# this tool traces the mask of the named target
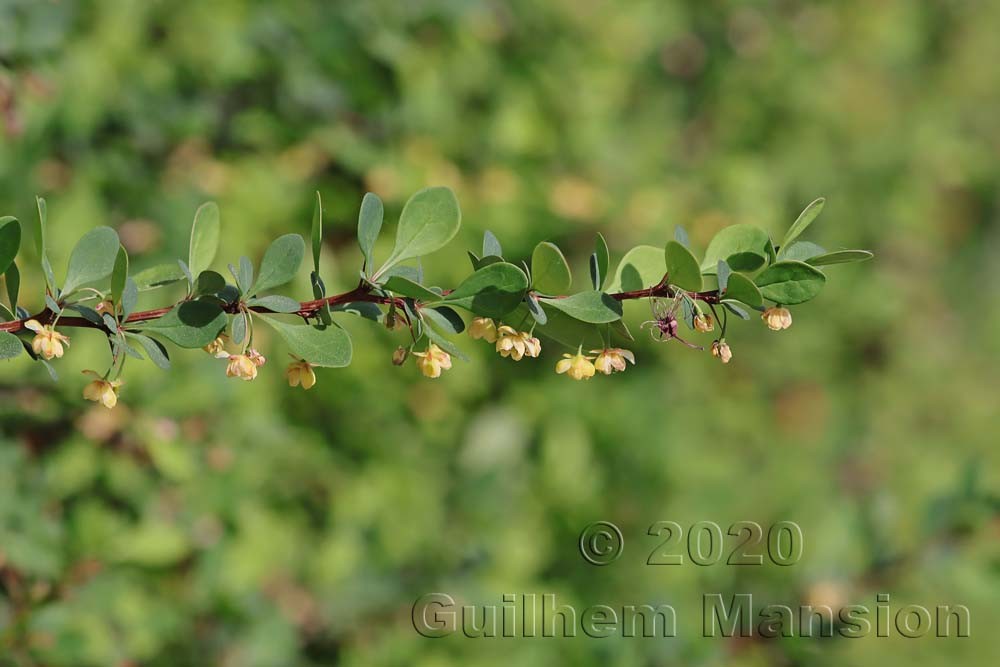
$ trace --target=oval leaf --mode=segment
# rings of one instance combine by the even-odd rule
[[[384,272],[388,267],[405,260],[428,254],[439,249],[448,243],[455,235],[460,227],[461,215],[457,199],[452,191],[445,187],[434,187],[419,191],[408,200],[402,212],[397,230],[395,245],[392,254],[379,273]]]
[[[642,245],[633,248],[623,257],[618,266],[614,277],[607,289],[608,292],[634,291],[657,285],[662,279],[666,271],[664,252],[660,247]]]
[[[697,260],[688,248],[677,241],[669,241],[666,245],[665,251],[666,269],[670,283],[688,291],[698,291],[702,289],[703,282],[700,268]]]
[[[296,313],[301,309],[301,304],[296,300],[286,296],[278,295],[270,295],[248,300],[246,305],[261,307],[276,313],[281,313],[285,314]]]
[[[127,252],[124,246],[120,246],[116,258],[112,274],[111,285],[112,303],[120,304],[126,281],[128,277],[129,264],[129,260]]]
[[[465,330],[465,326],[464,322],[457,312],[451,308],[446,306],[441,306],[434,308],[424,308],[420,311],[426,319],[430,321],[436,328],[450,334],[458,334]]]
[[[351,339],[345,330],[335,325],[326,325],[318,326],[289,324],[261,314],[259,318],[273,328],[285,341],[292,353],[315,366],[335,368],[349,366],[352,355]]]
[[[825,198],[817,198],[804,209],[786,233],[781,245],[782,250],[792,244],[820,214],[825,204]]]
[[[191,231],[188,266],[192,274],[196,276],[210,267],[217,253],[220,237],[220,215],[218,206],[213,202],[208,202],[201,205],[196,211]]]
[[[364,257],[366,270],[370,270],[373,266],[373,249],[383,223],[383,204],[379,197],[373,193],[366,193],[363,199],[359,213],[357,234],[360,248]]]
[[[0,217],[0,273],[6,272],[13,262],[20,248],[21,236],[21,228],[19,223],[16,218],[8,217]]]
[[[794,305],[808,301],[818,294],[826,280],[825,275],[817,269],[805,263],[796,261],[781,261],[769,267],[756,277],[756,284],[765,298],[784,305]]]
[[[559,248],[555,244],[548,242],[540,242],[534,249],[531,259],[531,277],[533,289],[546,294],[559,295],[564,293],[570,288],[572,281],[570,269],[566,260]]]
[[[824,254],[807,259],[807,263],[813,266],[818,266],[866,261],[871,259],[875,256],[872,252],[863,250],[844,250]]]
[[[185,275],[179,265],[175,264],[165,264],[151,267],[139,272],[132,276],[139,290],[144,291],[168,285],[185,279]]]
[[[66,278],[63,289],[63,294],[68,294],[85,284],[92,283],[105,278],[111,274],[114,268],[120,244],[118,235],[114,230],[108,227],[97,227],[87,233],[78,241],[71,254]]]
[[[528,288],[528,280],[523,271],[516,266],[503,262],[498,262],[480,269],[467,278],[453,291],[441,299],[443,303],[464,308],[480,316],[495,318],[501,318],[515,309],[521,302]]]
[[[163,370],[170,370],[170,364],[168,352],[162,344],[154,339],[144,335],[130,332],[126,334],[129,338],[138,341],[145,351],[150,360],[158,367]]]
[[[826,253],[825,249],[815,243],[807,242],[797,242],[787,247],[782,247],[780,255],[781,259],[786,260],[791,260],[806,261],[813,257],[817,257]]]
[[[561,299],[539,299],[542,303],[558,310],[577,320],[595,324],[612,322],[622,318],[622,307],[620,302],[609,295],[598,291],[583,292]]]
[[[748,224],[739,224],[724,228],[718,232],[709,244],[701,267],[702,273],[715,274],[719,260],[725,260],[733,271],[754,271],[762,267],[769,257],[770,238],[763,230]]]
[[[254,294],[283,285],[293,279],[301,264],[305,250],[305,242],[299,234],[287,234],[275,240],[267,249],[261,262],[258,278],[249,292]]]
[[[319,270],[319,265],[322,246],[322,202],[320,193],[317,190],[311,229],[312,252],[314,263],[314,269],[318,274]]]
[[[393,275],[381,285],[386,290],[404,296],[424,301],[436,301],[440,300],[441,296],[420,284],[400,275]]]
[[[157,333],[182,348],[196,348],[203,347],[214,340],[227,324],[227,318],[221,307],[213,303],[202,301],[188,301],[180,304],[162,317],[149,323],[142,327],[143,332]]]
[[[0,332],[0,359],[10,359],[19,356],[23,350],[23,346],[20,340],[14,335],[8,332]]]
[[[759,289],[750,279],[741,274],[735,273],[731,273],[729,277],[727,286],[724,294],[727,299],[739,301],[753,308],[757,308],[763,306],[763,298]]]

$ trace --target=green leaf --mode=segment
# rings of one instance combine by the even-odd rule
[[[256,294],[280,286],[292,280],[299,269],[305,252],[305,242],[299,234],[287,234],[275,240],[267,249],[261,262],[258,278],[249,293]]]
[[[703,283],[700,269],[697,260],[688,248],[677,241],[670,241],[666,244],[665,251],[666,269],[670,283],[688,291],[700,291]]]
[[[451,341],[440,334],[431,327],[424,327],[423,333],[428,339],[450,355],[464,361],[469,361],[468,357]]]
[[[546,311],[542,306],[538,299],[535,295],[529,293],[526,297],[525,301],[529,311],[534,320],[540,325],[545,325],[548,319]]]
[[[685,247],[690,249],[690,242],[689,237],[685,229],[681,225],[676,225],[674,232],[674,239],[679,243]]]
[[[56,290],[54,274],[49,260],[47,256],[46,237],[45,237],[47,222],[47,206],[46,201],[42,198],[36,196],[36,203],[39,217],[39,221],[35,238],[35,248],[40,260],[48,291],[54,294]]]
[[[286,296],[278,295],[270,295],[251,299],[247,301],[247,306],[258,306],[269,310],[276,313],[285,313],[283,314],[297,313],[301,308],[301,304],[296,300]]]
[[[804,209],[789,229],[781,243],[781,249],[783,250],[792,244],[820,214],[825,204],[825,198],[817,198]]]
[[[749,320],[750,318],[749,314],[744,310],[738,306],[731,300],[726,299],[722,301],[722,305],[729,311],[733,313],[739,317],[744,320]]]
[[[806,262],[813,266],[818,266],[867,261],[874,257],[873,252],[862,250],[844,250],[832,252],[809,258]]]
[[[112,273],[111,284],[112,303],[120,304],[126,281],[128,277],[129,264],[129,260],[127,252],[124,246],[119,246]]]
[[[185,279],[185,275],[179,266],[175,264],[163,264],[148,268],[133,275],[132,277],[140,291],[146,291],[174,283]]]
[[[502,247],[496,236],[491,231],[487,230],[484,232],[483,245],[483,257],[502,257]]]
[[[292,325],[265,315],[259,315],[260,319],[273,328],[285,341],[292,353],[315,366],[336,368],[348,366],[351,362],[352,348],[350,337],[344,329],[335,325]]]
[[[234,273],[234,277],[242,294],[248,294],[253,284],[254,274],[254,268],[250,259],[245,256],[241,256],[239,260],[239,266],[235,271],[230,267],[231,272]]]
[[[110,275],[114,268],[120,243],[117,233],[109,227],[98,227],[86,233],[78,242],[71,253],[65,282],[63,288],[63,294],[68,295],[83,285],[101,280]]]
[[[5,274],[5,282],[11,310],[16,311],[19,296],[20,278],[20,274],[18,269],[16,263],[11,263]]]
[[[245,339],[248,331],[248,319],[246,314],[242,312],[233,316],[230,322],[230,337],[233,343],[237,345],[241,345]]]
[[[400,217],[394,249],[379,273],[383,273],[389,267],[402,261],[431,253],[443,247],[456,235],[460,226],[461,214],[457,199],[452,191],[445,187],[434,187],[422,190],[413,195],[407,202]]]
[[[0,322],[10,322],[18,319],[14,313],[9,309],[4,304],[0,303]]]
[[[220,239],[220,215],[218,206],[213,202],[208,202],[201,205],[195,213],[190,239],[188,266],[191,273],[196,276],[210,267],[216,256]]]
[[[400,275],[393,275],[381,285],[386,290],[404,296],[424,301],[436,301],[440,300],[441,296],[422,285]]]
[[[314,269],[318,274],[319,270],[320,257],[322,246],[322,202],[320,193],[316,191],[316,201],[312,220],[311,231],[312,251],[314,263]]]
[[[370,271],[374,264],[373,249],[380,232],[384,217],[383,204],[379,197],[373,193],[366,193],[363,199],[359,213],[357,234],[360,248],[364,257],[365,269]]]
[[[219,293],[226,285],[225,278],[216,271],[211,270],[207,270],[201,272],[196,279],[192,292],[193,296],[199,296]]]
[[[789,246],[782,248],[779,257],[784,260],[789,260],[808,261],[810,258],[825,254],[825,249],[815,243],[807,242],[797,242]]]
[[[168,352],[162,344],[154,339],[141,334],[130,332],[126,332],[126,336],[139,342],[145,351],[150,360],[158,367],[163,370],[170,370],[170,364]]]
[[[126,319],[134,310],[138,300],[138,289],[133,279],[129,277],[126,280],[122,293],[120,302],[122,310],[122,320]]]
[[[24,348],[19,338],[8,332],[0,332],[0,359],[9,359],[14,358],[20,355]]]
[[[4,217],[0,217],[0,273],[4,273],[13,262],[20,248],[21,236],[21,226],[17,219],[9,216]]]
[[[555,244],[548,242],[540,242],[535,246],[531,258],[531,277],[533,289],[545,294],[559,295],[565,293],[570,287],[572,283],[571,273],[567,262],[561,251]]]
[[[350,313],[375,322],[381,322],[383,315],[382,311],[377,304],[369,302],[348,302],[331,307],[332,312],[333,311]]]
[[[580,321],[597,324],[612,322],[622,318],[622,307],[620,302],[609,295],[595,290],[578,293],[568,297],[559,299],[539,299],[542,303],[558,310]]]
[[[483,317],[501,318],[515,309],[522,300],[528,288],[528,280],[521,268],[505,262],[498,262],[480,269],[468,277],[452,292],[441,299],[442,303],[463,308]]]
[[[586,349],[605,347],[598,326],[580,321],[561,311],[551,307],[551,302],[544,302],[543,306],[546,316],[546,321],[544,325],[540,324],[535,329],[536,334],[574,350],[581,344]],[[612,326],[620,324],[616,322]]]
[[[437,328],[447,333],[454,334],[458,334],[465,330],[465,326],[464,322],[457,312],[451,308],[446,306],[441,306],[433,308],[423,308],[420,311],[427,320]]]
[[[599,290],[607,278],[608,274],[610,259],[610,252],[606,241],[601,233],[597,233],[595,239],[595,246],[593,256],[596,262],[596,266],[591,270],[594,289]]]
[[[717,274],[718,290],[724,293],[727,287],[729,279],[732,273],[731,269],[725,260],[719,260],[717,268]]]
[[[756,277],[755,283],[760,289],[763,297],[783,305],[793,305],[805,302],[816,296],[820,291],[826,279],[824,274],[817,269],[805,263],[796,261],[781,261],[767,268]]]
[[[702,273],[712,274],[716,273],[719,260],[725,260],[733,271],[755,271],[767,262],[769,255],[770,238],[763,230],[748,224],[737,224],[722,229],[710,242],[701,266]]]
[[[157,334],[184,348],[200,348],[213,341],[226,325],[228,319],[220,306],[206,301],[187,301],[178,305],[162,317],[145,324],[141,331]]]
[[[666,273],[665,256],[663,249],[655,246],[641,245],[630,250],[622,259],[617,268],[614,279],[607,288],[608,292],[632,291],[650,287],[659,283]]]
[[[763,305],[763,298],[759,289],[750,279],[742,274],[736,273],[731,273],[729,277],[727,286],[724,295],[727,299],[739,301],[753,308],[757,308]]]

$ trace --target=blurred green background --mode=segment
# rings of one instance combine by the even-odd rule
[[[105,223],[117,228],[138,269],[185,255],[192,213],[202,200],[219,201],[224,229],[221,266],[287,232],[308,233],[313,190],[321,190],[327,210],[326,278],[331,291],[352,288],[361,261],[353,235],[360,198],[369,189],[384,198],[391,222],[410,193],[427,185],[449,185],[458,192],[466,222],[456,242],[425,263],[430,281],[450,286],[468,271],[464,256],[490,228],[517,259],[545,238],[565,247],[582,287],[594,231],[609,238],[614,261],[637,243],[663,244],[682,223],[700,250],[722,225],[749,221],[780,235],[809,200],[826,195],[827,208],[806,237],[829,248],[869,247],[877,261],[829,269],[830,283],[817,300],[794,309],[795,327],[776,335],[756,320],[731,324],[735,361],[725,368],[706,355],[637,337],[638,365],[622,375],[577,384],[554,374],[555,344],[517,365],[467,338],[458,342],[473,358],[432,382],[388,362],[402,335],[342,316],[355,338],[355,363],[347,370],[321,372],[314,391],[288,390],[280,345],[265,346],[273,361],[254,384],[225,379],[222,363],[197,352],[177,353],[172,373],[132,363],[119,408],[111,412],[81,400],[82,369],[107,363],[106,345],[97,335],[76,331],[57,386],[25,358],[0,367],[0,664],[68,666],[509,665],[981,665],[1000,652],[1000,454],[997,443],[1000,90],[1000,3],[947,0],[701,2],[558,0],[304,2],[0,0],[0,212],[32,221],[36,193],[49,199],[51,256],[60,276],[71,246],[86,229]],[[498,604],[502,593],[554,593],[575,606],[671,603],[679,614],[676,639],[425,639],[409,623],[414,599],[437,590],[469,603]],[[965,603],[972,611],[971,639],[701,639],[700,595],[751,591],[758,602],[875,605],[875,593],[892,593],[892,605]],[[645,532],[653,521],[797,521],[805,535],[805,555],[793,567],[651,567],[644,562],[659,541]],[[576,552],[579,530],[598,518],[616,522],[625,533],[625,555],[606,569],[588,566]],[[29,254],[21,258],[26,307],[41,309],[39,274]],[[634,302],[628,320],[644,320],[649,308]],[[150,306],[173,295],[154,291]]]

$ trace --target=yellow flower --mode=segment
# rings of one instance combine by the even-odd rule
[[[789,310],[783,307],[770,307],[762,313],[762,319],[767,325],[770,330],[774,331],[778,331],[789,328],[792,324],[792,316]]]
[[[413,352],[414,356],[418,357],[417,362],[418,367],[425,377],[436,378],[440,376],[443,370],[451,369],[452,363],[450,355],[431,342],[425,352]]]
[[[118,388],[123,384],[121,380],[108,381],[94,371],[90,370],[84,370],[83,373],[94,377],[95,379],[86,385],[83,390],[83,397],[88,400],[94,401],[100,403],[109,409],[114,408],[118,400]]]
[[[247,381],[251,381],[257,377],[258,369],[258,364],[249,356],[244,354],[232,355],[227,355],[223,353],[220,356],[229,358],[226,373],[227,377],[237,377]]]
[[[626,360],[635,365],[635,359],[634,354],[628,350],[617,348],[606,348],[602,350],[591,350],[590,352],[597,355],[594,364],[595,369],[600,372],[609,375],[616,371],[620,372],[625,370],[627,366]]]
[[[519,332],[506,325],[501,325],[497,331],[496,350],[503,357],[509,357],[519,362],[524,356],[537,358],[541,350],[541,345],[539,339],[533,336],[528,332]]]
[[[286,372],[286,377],[291,387],[295,387],[301,385],[303,389],[307,390],[313,387],[316,382],[316,376],[311,364],[304,360],[298,360],[288,365]]]
[[[251,348],[248,353],[248,358],[258,367],[263,366],[266,362],[266,358],[262,355],[255,349]]]
[[[725,341],[714,341],[711,348],[711,355],[718,358],[725,364],[729,363],[733,355],[729,346]]]
[[[215,356],[224,351],[225,344],[228,337],[225,333],[222,333],[210,343],[202,348],[204,351],[214,356]]]
[[[24,323],[25,328],[35,332],[36,334],[32,341],[32,348],[35,354],[39,355],[46,360],[50,360],[53,358],[60,358],[64,355],[63,345],[69,346],[69,337],[55,331],[51,325],[41,325],[37,320],[31,319]]]
[[[694,327],[696,331],[703,333],[714,331],[714,321],[712,315],[702,314],[694,317]]]
[[[576,355],[564,354],[563,359],[558,362],[555,369],[557,373],[561,374],[565,373],[574,380],[579,380],[588,379],[594,376],[595,372],[595,367],[590,358],[583,355],[579,350]]]
[[[482,339],[491,344],[496,342],[497,338],[497,328],[495,323],[491,318],[477,317],[472,320],[469,329],[469,335],[474,339]]]

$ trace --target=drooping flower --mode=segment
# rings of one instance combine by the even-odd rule
[[[449,370],[452,366],[452,361],[450,355],[435,344],[431,342],[425,352],[412,352],[417,359],[416,363],[423,375],[430,378],[439,378],[443,370]]]
[[[767,325],[770,330],[774,331],[778,331],[789,328],[792,324],[792,316],[789,310],[783,307],[772,307],[765,310],[761,315],[762,319]]]
[[[24,327],[36,333],[32,341],[33,352],[48,361],[54,358],[61,358],[64,353],[63,345],[70,347],[69,337],[55,331],[52,325],[41,325],[37,320],[31,319],[24,323]]]
[[[266,362],[266,358],[255,349],[251,348],[248,352],[248,356],[251,361],[258,367],[263,366]]]
[[[116,380],[110,381],[93,370],[84,370],[83,373],[94,377],[95,379],[88,383],[83,390],[83,397],[88,400],[94,401],[100,403],[109,409],[114,408],[118,400],[118,389],[124,383],[120,380]]]
[[[291,363],[286,370],[286,377],[291,387],[302,386],[303,389],[307,390],[313,387],[316,382],[316,376],[312,365],[304,360],[300,359]]]
[[[404,364],[409,355],[409,351],[404,346],[399,346],[394,352],[392,358],[392,363],[396,366],[400,366]]]
[[[483,317],[475,317],[472,321],[469,327],[469,335],[474,339],[482,339],[491,344],[496,342],[498,336],[496,324],[492,319]]]
[[[252,381],[257,377],[258,369],[258,365],[250,356],[243,354],[228,355],[222,352],[219,356],[228,358],[228,362],[226,372],[227,377],[235,377],[240,378],[246,381]]]
[[[597,355],[594,364],[595,369],[599,372],[609,375],[616,371],[621,372],[625,370],[627,366],[626,361],[631,362],[634,366],[635,362],[634,354],[631,351],[619,348],[606,348],[601,350],[591,350],[590,352]]]
[[[724,340],[718,340],[713,342],[711,349],[712,356],[720,359],[725,364],[729,363],[733,355],[729,346]]]
[[[228,336],[224,333],[222,333],[210,343],[202,348],[204,351],[216,357],[219,353],[224,351],[225,346]]]
[[[568,354],[564,354],[563,359],[558,362],[555,369],[557,373],[561,374],[565,373],[574,380],[579,380],[588,379],[594,376],[596,370],[591,358],[583,355],[579,350],[576,355]]]
[[[540,355],[541,347],[540,340],[528,332],[519,332],[507,325],[501,325],[497,331],[496,350],[503,357],[509,357],[519,362],[524,356],[536,358]]]
[[[712,316],[707,314],[702,314],[694,317],[694,329],[699,332],[704,333],[710,332],[714,330],[714,320]]]

